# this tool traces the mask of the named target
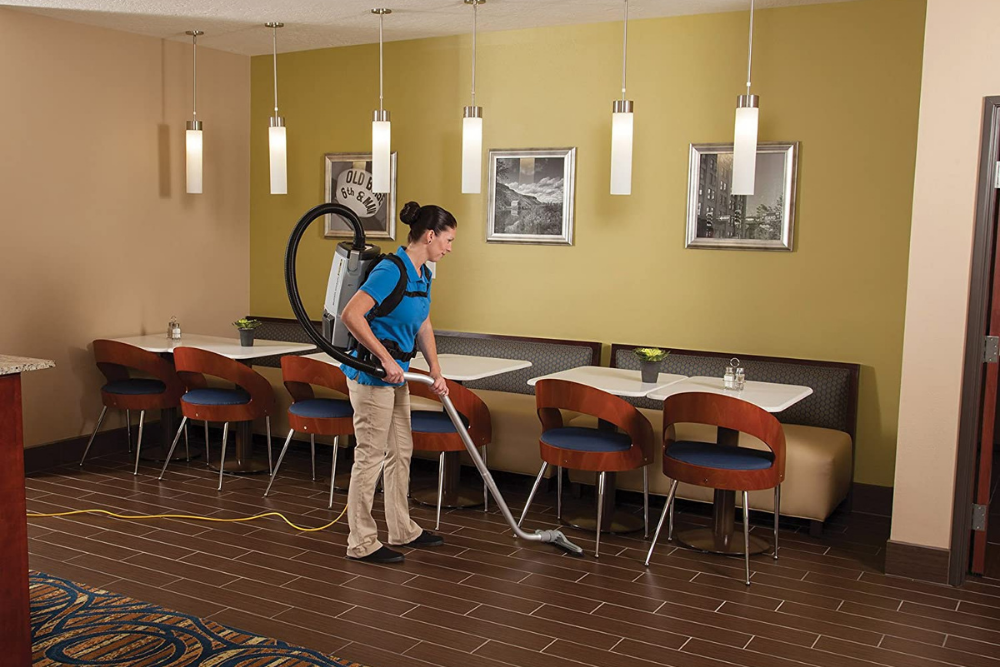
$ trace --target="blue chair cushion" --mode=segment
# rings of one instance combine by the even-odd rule
[[[430,411],[416,410],[411,412],[411,430],[416,433],[458,433],[449,416],[444,411]],[[468,421],[464,416],[460,415],[466,428],[468,428]]]
[[[164,392],[166,388],[165,384],[161,380],[142,378],[130,378],[130,379],[111,382],[103,386],[102,390],[108,393],[124,395],[136,395],[159,394]]]
[[[292,404],[289,409],[289,413],[306,418],[344,418],[353,416],[353,409],[350,401],[341,399],[316,398],[299,401]]]
[[[600,453],[621,452],[629,451],[631,445],[631,441],[628,435],[614,431],[608,431],[591,428],[575,427],[561,427],[542,432],[541,441],[551,446],[569,450]]]
[[[200,388],[189,391],[182,396],[181,400],[186,403],[200,405],[238,405],[250,403],[250,395],[242,389],[210,388]]]
[[[773,452],[740,447],[722,446],[712,443],[689,441],[677,441],[668,448],[665,455],[669,458],[686,463],[704,467],[728,470],[758,470],[770,468],[774,460]]]

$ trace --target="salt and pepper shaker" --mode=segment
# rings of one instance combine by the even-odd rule
[[[167,333],[167,339],[178,340],[181,338],[181,328],[176,316],[173,316],[168,324]]]
[[[740,361],[734,357],[725,368],[724,381],[724,389],[736,389],[736,382],[735,367]]]
[[[735,373],[735,388],[741,392],[745,387],[745,372],[743,367],[737,367]]]

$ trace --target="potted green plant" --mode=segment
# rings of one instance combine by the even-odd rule
[[[643,383],[652,383],[656,382],[662,363],[668,356],[670,352],[657,348],[634,348],[633,352],[640,361],[640,368],[641,378]]]
[[[254,338],[254,330],[258,327],[262,325],[262,321],[253,318],[245,317],[233,322],[233,326],[238,329],[240,336],[240,345],[246,347],[253,346]]]

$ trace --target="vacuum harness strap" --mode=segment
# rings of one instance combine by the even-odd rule
[[[374,268],[381,260],[387,260],[396,266],[400,274],[398,281],[392,291],[381,303],[374,306],[366,315],[366,320],[370,324],[377,318],[386,317],[398,307],[404,297],[428,297],[428,291],[406,291],[407,279],[407,270],[402,260],[397,254],[383,254],[370,266],[366,280]],[[417,353],[415,340],[409,352],[403,350],[396,341],[385,339],[378,340],[386,349],[392,358],[398,361],[408,362],[414,358]],[[352,337],[353,348],[358,350],[358,359],[372,364],[377,359],[371,352]]]

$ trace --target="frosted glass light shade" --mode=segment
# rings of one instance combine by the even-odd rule
[[[372,121],[372,190],[376,193],[390,193],[390,171],[391,149],[390,145],[391,129],[390,121]]]
[[[186,192],[192,194],[201,194],[203,190],[203,130],[190,130],[186,131]]]
[[[610,191],[612,195],[631,195],[633,139],[633,112],[613,112],[611,159],[611,176]]]
[[[754,195],[755,179],[759,109],[755,107],[743,107],[736,110],[734,141],[732,195]]]
[[[286,128],[282,126],[271,126],[269,130],[270,183],[270,194],[287,194],[287,159]]]
[[[467,117],[463,119],[462,187],[462,193],[470,193],[477,194],[481,192],[482,167],[482,146],[483,118]]]

